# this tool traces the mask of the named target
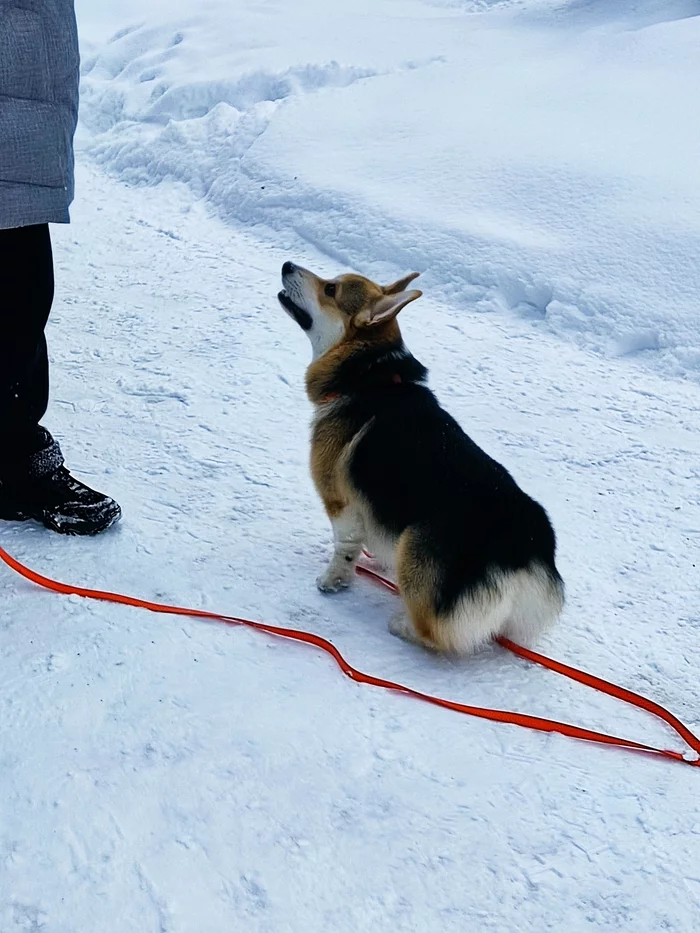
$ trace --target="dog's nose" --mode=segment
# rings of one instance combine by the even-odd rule
[[[297,268],[295,264],[290,261],[286,261],[282,267],[282,275],[289,275],[293,273]]]

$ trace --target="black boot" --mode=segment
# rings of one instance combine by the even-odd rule
[[[114,500],[90,488],[73,477],[63,465],[56,470],[37,479],[8,485],[0,481],[0,519],[19,521],[33,519],[42,523],[48,528],[59,533],[69,535],[94,535],[106,529],[120,519],[121,508]]]
[[[30,447],[28,440],[9,447],[22,452],[22,456],[0,464],[0,520],[23,521],[29,519],[37,520],[53,531],[70,535],[94,535],[108,528],[121,517],[121,509],[114,500],[90,488],[73,477],[65,467],[60,447],[47,430],[40,426],[35,429]]]

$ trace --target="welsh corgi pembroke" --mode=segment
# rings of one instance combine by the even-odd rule
[[[348,587],[363,548],[394,568],[402,599],[402,610],[389,622],[389,632],[436,651],[469,654],[499,634],[521,643],[530,643],[557,619],[564,605],[564,586],[555,564],[555,535],[545,510],[518,487],[508,471],[479,448],[440,405],[425,383],[428,370],[405,348],[397,321],[399,312],[423,293],[409,287],[417,272],[384,287],[353,273],[326,280],[290,262],[284,262],[279,302],[309,337],[314,355],[306,373],[307,393],[314,407],[310,471],[333,528],[334,552],[329,565],[316,584],[326,594]]]

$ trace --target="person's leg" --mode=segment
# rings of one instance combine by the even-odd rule
[[[0,520],[36,519],[52,530],[66,534],[97,534],[119,519],[121,512],[117,503],[74,478],[64,466],[60,447],[40,422],[47,409],[49,394],[49,367],[44,332],[53,299],[53,262],[48,224],[0,231]]]
[[[0,477],[37,475],[61,465],[60,451],[48,432],[38,425],[46,411],[49,395],[48,357],[44,332],[53,300],[54,286],[52,251],[48,224],[0,230]]]

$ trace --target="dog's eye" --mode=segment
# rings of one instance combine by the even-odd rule
[[[332,283],[327,283],[324,288],[324,292],[327,297],[334,298],[336,294],[336,284]]]

